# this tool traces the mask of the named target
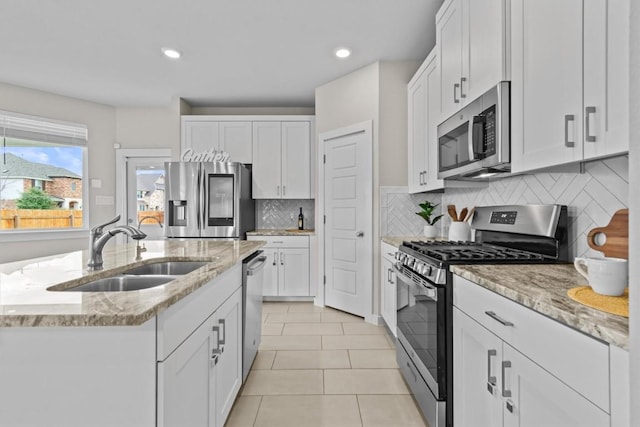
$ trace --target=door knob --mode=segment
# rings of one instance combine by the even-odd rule
[[[364,232],[363,231],[359,231],[357,232],[356,233],[356,237],[362,237],[364,236]]]

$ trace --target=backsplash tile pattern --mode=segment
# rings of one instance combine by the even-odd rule
[[[304,220],[304,229],[315,229],[315,200],[311,199],[260,199],[255,202],[256,216],[256,229],[288,229],[297,228],[297,223],[300,206],[303,210]]]
[[[419,204],[427,200],[435,204],[437,203],[441,204],[442,194],[434,193],[407,194],[407,187],[380,187],[380,205],[381,203],[380,232],[380,236],[413,236],[422,235],[423,231],[423,227],[428,224],[420,217],[414,213],[420,211]],[[438,206],[434,215],[442,214],[441,206]],[[436,225],[440,225],[441,220]]]
[[[464,207],[510,204],[549,204],[554,203],[567,205],[569,218],[569,254],[571,258],[578,256],[598,256],[602,254],[588,248],[586,237],[590,229],[607,225],[612,215],[618,210],[627,207],[629,195],[628,174],[629,169],[628,156],[620,156],[608,159],[586,163],[584,167],[584,173],[541,173],[511,177],[490,182],[489,187],[481,189],[447,189],[443,196],[443,205],[454,204],[460,209]],[[446,230],[451,222],[449,218],[445,218],[443,226]]]

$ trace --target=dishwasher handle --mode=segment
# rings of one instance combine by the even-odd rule
[[[247,268],[247,276],[251,276],[256,274],[263,269],[266,263],[267,257],[265,256],[260,256],[255,259],[255,260],[251,262]]]

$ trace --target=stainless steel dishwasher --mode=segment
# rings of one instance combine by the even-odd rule
[[[263,290],[263,276],[266,256],[262,255],[263,251],[256,251],[243,261],[243,281],[242,285],[243,293],[243,383],[245,382],[256,355],[261,339],[262,310]]]

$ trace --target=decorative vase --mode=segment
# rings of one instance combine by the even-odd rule
[[[437,235],[437,228],[433,225],[425,225],[423,231],[424,236],[427,238],[435,238]]]

